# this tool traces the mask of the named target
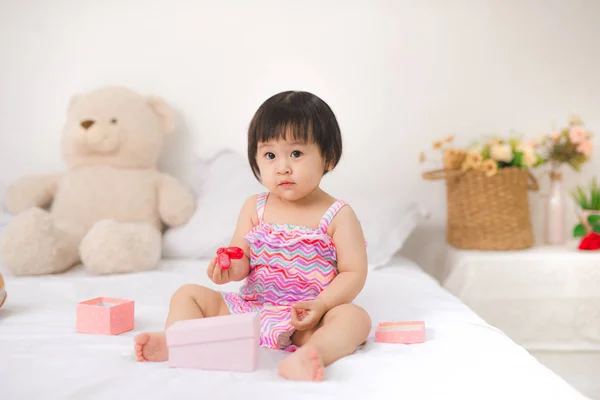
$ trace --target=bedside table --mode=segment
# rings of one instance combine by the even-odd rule
[[[600,251],[578,251],[576,241],[564,246],[539,246],[520,251],[480,251],[449,248],[441,281],[443,286],[470,307],[487,322],[503,331],[513,340],[528,350],[543,350],[600,351]]]

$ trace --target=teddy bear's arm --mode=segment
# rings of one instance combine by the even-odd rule
[[[13,214],[17,214],[32,207],[46,208],[50,205],[54,197],[58,183],[61,175],[56,174],[54,175],[32,176],[19,179],[8,186],[5,195],[4,203],[9,212]]]
[[[161,220],[168,226],[173,227],[181,225],[187,222],[191,218],[195,211],[196,207],[196,201],[193,192],[182,184],[172,176],[165,174],[161,174],[158,184],[158,210]]]

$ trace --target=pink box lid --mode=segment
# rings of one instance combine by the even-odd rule
[[[382,322],[378,325],[376,330],[380,332],[391,331],[399,331],[420,330],[424,330],[425,326],[424,321],[399,321],[397,322]]]
[[[235,314],[224,316],[186,320],[176,322],[167,328],[166,333],[167,345],[172,346],[218,341],[247,338],[253,337],[259,334],[260,324],[260,317],[258,313],[246,313],[242,314]]]

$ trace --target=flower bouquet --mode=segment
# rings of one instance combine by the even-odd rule
[[[568,165],[574,170],[579,172],[583,164],[589,160],[593,152],[592,133],[586,129],[578,115],[570,118],[569,125],[549,135],[542,136],[538,141],[537,147],[545,160],[550,166],[550,194],[546,207],[546,243],[562,245],[566,242],[565,210],[566,201],[562,185],[562,174],[561,169],[562,165]]]
[[[428,180],[445,179],[446,185],[448,216],[446,236],[448,243],[458,248],[488,250],[509,250],[527,248],[533,246],[534,242],[528,203],[528,190],[538,190],[537,182],[529,170],[543,163],[543,159],[538,153],[534,145],[518,138],[503,139],[495,137],[460,148],[453,146],[454,135],[443,140],[434,142],[432,148],[442,152],[441,162],[443,168],[425,172],[422,177]],[[419,160],[423,163],[431,160],[422,153]]]
[[[536,149],[535,142],[527,142],[517,138],[511,138],[507,140],[494,137],[482,142],[475,142],[463,149],[450,146],[455,136],[449,136],[446,139],[434,142],[432,146],[434,150],[441,150],[443,155],[442,162],[445,170],[452,170],[464,172],[469,170],[481,172],[490,177],[495,175],[499,169],[515,167],[525,169],[536,167],[544,163],[545,160]],[[427,161],[426,155],[422,152],[419,159],[421,163]]]
[[[537,140],[537,148],[542,154],[544,160],[550,163],[551,167],[551,173],[557,173],[562,164],[566,164],[572,167],[575,171],[579,172],[583,164],[590,159],[593,151],[592,133],[583,126],[583,122],[579,116],[572,116],[569,122],[569,126],[563,128],[548,135],[543,136]]]

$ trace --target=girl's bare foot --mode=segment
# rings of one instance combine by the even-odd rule
[[[294,380],[322,381],[324,377],[324,366],[316,347],[309,345],[305,345],[293,353],[279,364],[279,375],[287,379]]]
[[[168,360],[168,349],[164,333],[160,332],[153,333],[143,333],[135,336],[135,349],[137,361],[144,362],[144,361],[159,362]]]

